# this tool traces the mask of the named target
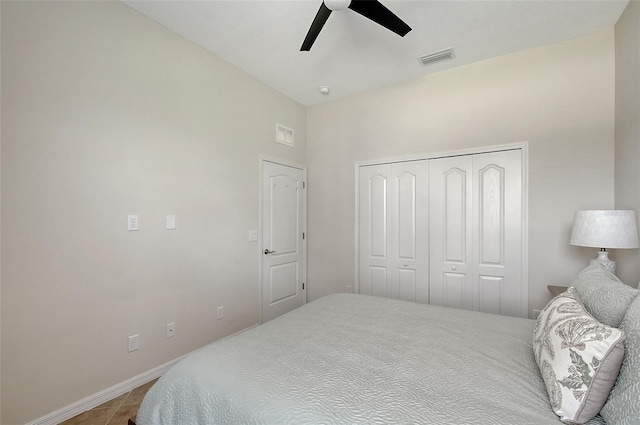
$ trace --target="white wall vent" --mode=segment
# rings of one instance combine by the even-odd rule
[[[450,59],[455,58],[455,53],[452,47],[444,50],[432,53],[418,57],[418,61],[424,66],[437,62]]]
[[[294,130],[276,122],[276,142],[289,146],[294,147]]]

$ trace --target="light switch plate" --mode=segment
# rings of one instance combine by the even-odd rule
[[[127,230],[130,231],[138,231],[139,229],[139,224],[138,215],[128,215],[127,224]]]
[[[175,230],[176,228],[176,216],[174,215],[167,215],[166,218],[166,229],[169,230]]]
[[[249,232],[248,241],[254,242],[257,241],[258,237],[257,232],[256,230],[250,230]]]

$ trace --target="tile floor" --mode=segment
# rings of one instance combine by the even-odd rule
[[[147,392],[156,381],[156,380],[150,382],[132,390],[131,391],[68,420],[61,423],[60,425],[127,425],[129,417],[134,419],[136,415],[141,402]]]

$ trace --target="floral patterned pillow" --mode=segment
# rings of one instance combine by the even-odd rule
[[[618,375],[624,355],[624,333],[618,329],[610,327],[599,322],[586,312],[574,288],[570,287],[565,293],[559,295],[549,302],[539,315],[534,329],[533,342],[534,356],[542,375],[549,397],[552,408],[564,423],[582,424],[595,417],[605,403]]]

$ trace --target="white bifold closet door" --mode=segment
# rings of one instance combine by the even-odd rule
[[[520,150],[506,151],[359,167],[359,200],[358,289],[360,293],[515,316],[527,316],[522,258],[522,154]]]
[[[430,252],[430,303],[434,304],[513,316],[526,316],[526,305],[523,311],[522,258],[522,175],[521,154],[519,150],[437,159],[430,161],[430,202],[429,206]]]
[[[359,293],[428,303],[428,231],[427,227],[428,201],[427,183],[428,169],[427,161],[410,161],[406,162],[360,167],[359,184]]]

